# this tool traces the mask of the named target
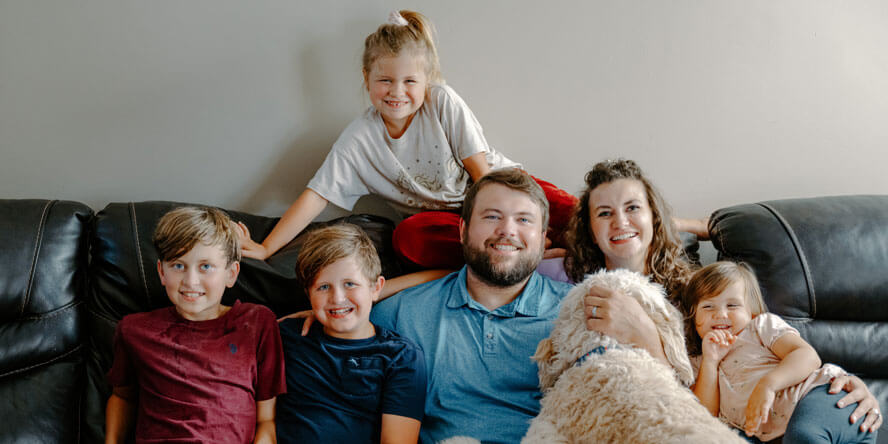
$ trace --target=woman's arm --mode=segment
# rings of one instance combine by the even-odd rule
[[[107,403],[106,410],[106,433],[105,440],[106,444],[113,444],[125,442],[129,431],[135,419],[136,399],[136,392],[134,387],[114,387],[112,394]]]
[[[272,398],[267,400],[257,401],[256,406],[257,417],[256,432],[254,442],[256,444],[272,444],[276,443],[275,417],[275,412],[276,398]]]
[[[266,259],[292,240],[316,217],[320,214],[329,202],[315,191],[307,188],[286,211],[270,233],[260,245],[251,239],[249,231],[243,223],[238,224],[240,230],[239,235],[242,247],[242,256],[262,260]]]
[[[421,423],[417,419],[391,414],[382,414],[381,435],[380,444],[416,444],[418,440]]]
[[[473,182],[477,182],[482,177],[490,171],[489,165],[487,163],[485,152],[479,152],[461,160],[465,169],[469,174]]]
[[[780,360],[779,364],[759,380],[750,397],[747,404],[745,430],[748,436],[758,431],[761,424],[766,422],[777,392],[783,389],[802,382],[821,365],[821,361],[815,350],[797,334],[784,334],[778,338],[770,348]]]

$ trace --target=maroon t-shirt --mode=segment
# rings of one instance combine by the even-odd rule
[[[249,443],[254,440],[256,420],[256,402],[269,399],[285,392],[284,367],[280,335],[274,314],[264,306],[236,301],[228,312],[216,319],[205,321],[190,321],[183,318],[171,307],[126,316],[118,324],[114,341],[114,363],[107,377],[112,386],[138,386],[138,410],[136,424],[136,440],[141,443],[162,442],[216,442]]]

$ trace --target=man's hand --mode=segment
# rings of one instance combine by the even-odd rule
[[[856,376],[846,374],[833,379],[830,385],[829,393],[834,394],[843,390],[849,393],[837,402],[837,406],[841,408],[854,403],[858,403],[857,407],[852,413],[849,418],[850,423],[856,423],[861,417],[866,416],[860,426],[860,431],[863,432],[867,431],[874,432],[880,428],[883,422],[883,417],[878,402],[860,378]]]

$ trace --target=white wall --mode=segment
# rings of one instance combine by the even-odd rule
[[[437,23],[443,74],[475,111],[491,144],[538,175],[576,193],[585,171],[599,159],[622,156],[638,160],[682,216],[702,216],[719,207],[747,201],[832,194],[888,192],[888,33],[888,3],[881,1],[549,1],[393,1],[89,0],[0,0],[0,198],[58,198],[82,201],[99,210],[110,201],[173,200],[202,203],[278,216],[303,188],[341,130],[369,104],[360,86],[359,60],[363,38],[382,22],[390,9],[406,7],[423,11]],[[377,201],[359,208],[376,211]]]

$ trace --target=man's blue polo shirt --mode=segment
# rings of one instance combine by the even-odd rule
[[[539,341],[547,337],[558,314],[560,302],[572,286],[534,273],[519,296],[509,304],[490,311],[470,297],[466,287],[467,268],[438,280],[405,290],[375,306],[371,313],[371,321],[419,344],[424,354],[429,378],[425,412],[420,438],[423,443],[434,443],[455,435],[471,436],[485,442],[518,443],[525,433],[531,419],[538,414],[540,397],[536,363],[531,360]]]

